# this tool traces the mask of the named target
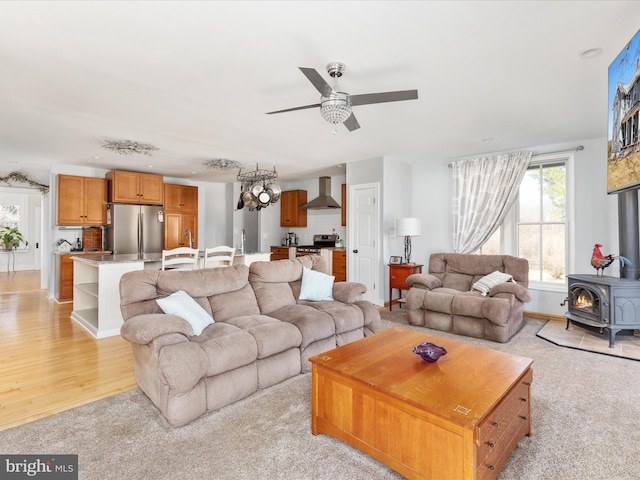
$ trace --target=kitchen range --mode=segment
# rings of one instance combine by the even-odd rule
[[[313,245],[300,245],[296,247],[296,256],[313,255],[321,255],[321,250],[324,248],[335,248],[338,240],[338,234],[319,234],[313,236]]]

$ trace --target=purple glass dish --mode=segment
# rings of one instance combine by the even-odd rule
[[[436,362],[442,355],[446,355],[447,353],[446,349],[444,348],[429,342],[426,342],[413,347],[413,353],[418,354],[424,361],[429,362]]]

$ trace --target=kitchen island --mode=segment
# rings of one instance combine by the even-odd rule
[[[246,265],[248,266],[252,263],[258,261],[270,261],[271,256],[271,252],[246,252],[244,253],[238,253],[234,254],[233,265]]]
[[[74,263],[73,310],[70,317],[95,338],[101,338],[119,335],[123,319],[120,310],[119,282],[122,275],[127,272],[152,268],[159,269],[162,258],[161,252],[140,255],[132,254],[98,255],[84,255],[71,257]]]

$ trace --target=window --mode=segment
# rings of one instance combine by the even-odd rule
[[[19,228],[20,224],[20,205],[0,204],[0,227]]]
[[[568,204],[571,195],[569,184],[571,155],[550,154],[535,156],[521,183],[516,201],[500,227],[480,249],[481,254],[509,254],[527,259],[529,263],[529,276],[530,286],[538,285],[555,291],[554,285],[564,288],[569,267],[568,230],[570,211]]]
[[[529,261],[529,280],[533,282],[564,283],[567,265],[566,258],[566,167],[563,163],[541,164],[530,167],[526,173],[519,190],[517,205],[518,216],[517,221],[518,256],[525,258]]]
[[[0,189],[0,227],[4,227],[17,228],[27,240],[28,239],[29,229],[29,215],[28,211],[29,207],[29,195],[18,193],[7,193],[2,189]],[[19,248],[24,249],[25,245],[21,244]]]

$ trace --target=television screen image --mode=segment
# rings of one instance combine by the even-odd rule
[[[608,71],[608,158],[607,167],[608,193],[617,193],[621,191],[640,188],[640,144],[639,133],[640,91],[640,30],[624,48],[611,64]]]

